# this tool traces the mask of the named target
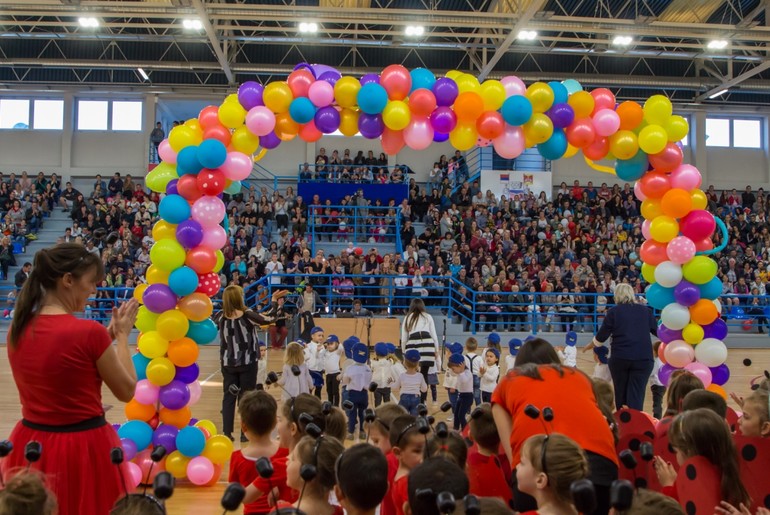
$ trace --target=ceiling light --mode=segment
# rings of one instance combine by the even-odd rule
[[[728,45],[728,41],[726,40],[713,40],[708,43],[707,48],[709,49],[716,50],[720,50],[725,49]]]
[[[626,46],[630,45],[633,40],[634,39],[630,36],[616,35],[613,40],[613,45],[624,46]]]
[[[92,17],[81,17],[78,19],[80,26],[90,28],[94,28],[99,26],[99,22],[96,18]]]
[[[518,33],[518,39],[521,40],[527,41],[531,41],[535,40],[538,34],[536,31],[523,30]]]
[[[298,28],[301,33],[316,33],[318,30],[318,24],[313,22],[304,22],[300,23]]]
[[[423,35],[425,31],[424,27],[422,26],[410,26],[412,25],[405,27],[405,33],[407,36],[411,36],[418,37]]]
[[[147,73],[141,67],[137,69],[139,73],[145,81],[149,81],[149,77]]]
[[[725,89],[718,91],[707,98],[712,99],[713,99],[722,95],[728,92],[728,89]]]
[[[183,21],[183,25],[185,29],[192,30],[201,30],[203,27],[201,20],[197,19],[184,19]]]

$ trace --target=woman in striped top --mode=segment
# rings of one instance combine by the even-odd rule
[[[411,302],[409,310],[403,321],[401,331],[401,337],[402,353],[412,349],[418,350],[420,354],[420,371],[426,382],[429,369],[434,366],[439,370],[441,366],[439,343],[436,333],[434,321],[431,315],[426,312],[423,300],[415,297]],[[424,391],[421,395],[421,402],[425,402],[428,393]]]

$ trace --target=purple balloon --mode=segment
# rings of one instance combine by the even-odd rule
[[[555,128],[567,128],[574,120],[574,110],[568,103],[560,103],[552,106],[551,109],[546,112],[546,114],[552,121]]]
[[[730,377],[730,372],[729,368],[726,364],[722,364],[717,367],[710,367],[712,375],[712,383],[721,386],[727,383]]]
[[[168,454],[176,450],[176,438],[179,431],[175,426],[164,424],[160,424],[153,434],[152,442],[155,447],[161,445],[166,449],[166,453]]]
[[[166,189],[166,194],[169,195],[178,194],[177,186],[178,180],[179,179],[174,179],[168,182]]]
[[[190,391],[186,384],[193,381],[184,382],[177,380],[173,380],[168,384],[160,388],[159,399],[162,405],[169,409],[176,410],[180,409],[187,405],[190,399]]]
[[[661,382],[664,386],[667,386],[674,371],[678,370],[678,369],[666,363],[661,366],[658,372],[658,377]]]
[[[317,80],[321,80],[327,82],[333,86],[337,84],[335,83],[341,78],[341,74],[334,70],[330,71],[326,71],[319,76]]]
[[[270,150],[276,148],[280,145],[281,141],[277,136],[274,131],[267,135],[259,137],[260,146],[266,149]]]
[[[451,106],[459,94],[459,89],[455,81],[446,77],[437,79],[432,88],[438,106]]]
[[[682,330],[674,330],[667,328],[663,323],[658,326],[657,334],[658,338],[664,343],[668,343],[675,340],[682,340]]]
[[[311,64],[310,67],[311,72],[317,80],[322,80],[322,76],[327,73],[335,73],[339,76],[339,72],[331,66],[320,64]]]
[[[121,425],[122,424],[112,424],[113,429],[117,432],[120,429]]]
[[[189,384],[196,380],[199,376],[200,371],[198,365],[195,363],[187,367],[176,367],[176,373],[173,381],[180,381],[185,384]]]
[[[369,83],[379,84],[380,80],[379,75],[374,73],[368,73],[370,74],[366,74],[361,77],[360,82],[361,86],[363,86]]]
[[[698,286],[683,279],[674,287],[674,296],[677,302],[683,306],[688,307],[694,305],[700,298],[700,290]]]
[[[254,107],[264,105],[262,99],[264,88],[264,86],[254,81],[247,81],[240,86],[238,90],[238,100],[242,107],[247,111]]]
[[[430,115],[430,122],[435,132],[447,134],[453,130],[457,124],[457,116],[451,108],[445,106],[436,108]]]
[[[728,328],[726,323],[722,319],[718,318],[710,324],[703,326],[704,334],[704,338],[713,338],[722,341],[727,337],[728,332]]]
[[[142,298],[144,304],[147,309],[154,313],[162,313],[166,311],[175,309],[177,301],[177,296],[167,285],[157,283],[149,286],[145,291]]]
[[[449,134],[442,133],[438,132],[434,132],[434,136],[433,141],[436,142],[444,142],[448,140],[449,138]]]
[[[199,421],[199,419],[195,418],[191,418],[190,422],[187,424],[190,426],[195,426]]]
[[[124,460],[129,461],[133,459],[136,455],[138,451],[136,444],[134,441],[128,438],[120,438],[121,444],[124,454]]]
[[[340,114],[334,107],[330,106],[319,108],[315,115],[314,120],[316,128],[321,132],[325,134],[330,134],[334,132],[339,128],[340,122]]]
[[[359,131],[364,138],[371,139],[375,139],[380,137],[383,132],[385,127],[381,115],[370,115],[365,113],[361,113],[358,122]]]
[[[191,249],[198,246],[201,242],[204,234],[202,226],[196,221],[191,219],[181,222],[176,229],[176,237],[179,243],[184,247],[188,249]]]

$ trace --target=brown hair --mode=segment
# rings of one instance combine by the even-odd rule
[[[446,458],[458,465],[461,469],[465,469],[467,459],[468,447],[464,438],[457,431],[449,431],[446,438],[441,438],[434,433],[429,437],[426,449],[426,458],[437,456]]]
[[[407,332],[411,332],[412,329],[421,315],[423,314],[427,314],[423,300],[419,298],[414,298],[411,302],[408,312],[404,319],[404,321]]]
[[[496,455],[501,441],[493,417],[490,403],[482,403],[475,411],[469,422],[471,439],[477,444],[479,448],[492,452]]]
[[[465,348],[469,351],[475,351],[478,347],[478,342],[474,337],[470,337],[466,340],[465,344]]]
[[[689,411],[700,408],[707,408],[714,412],[722,418],[726,418],[727,410],[727,404],[724,398],[714,392],[698,389],[690,392],[685,396],[682,402],[682,411]]]
[[[625,511],[615,511],[619,514],[640,515],[684,515],[682,508],[673,498],[647,489],[640,488],[636,490],[630,509]]]
[[[277,403],[273,396],[264,391],[254,391],[245,392],[239,401],[239,414],[244,425],[251,431],[260,436],[271,433],[276,425]]]
[[[502,499],[494,497],[481,497],[477,499],[482,513],[485,515],[511,515],[515,512],[511,511]],[[464,503],[459,503],[452,515],[466,515],[466,509]]]
[[[769,399],[770,395],[767,390],[757,389],[750,394],[744,401],[746,403],[751,403],[759,407],[760,413],[759,420],[760,418],[760,425],[764,423],[770,422],[770,410]]]
[[[242,288],[237,285],[229,285],[224,290],[222,297],[222,309],[225,317],[229,318],[234,317],[237,311],[245,312],[246,308],[244,302],[244,293]]]
[[[515,360],[515,367],[519,367],[523,365],[530,364],[540,365],[543,364],[560,364],[561,362],[553,346],[547,341],[541,338],[534,338],[524,343],[519,350]]]
[[[619,438],[617,424],[615,424],[614,413],[615,402],[614,389],[611,383],[597,378],[591,378],[594,395],[598,406],[602,414],[610,427],[616,445]]]
[[[336,406],[334,406],[326,417],[326,425],[325,434],[341,441],[343,441],[347,433],[347,419],[343,410]]]
[[[317,440],[309,436],[305,436],[298,443],[294,451],[296,456],[303,465],[314,465],[316,468],[316,474],[314,479],[309,483],[314,483],[326,491],[331,490],[336,483],[335,464],[338,458],[344,452],[344,446],[336,438],[328,436],[322,436]]]
[[[673,416],[677,414],[681,411],[681,405],[685,396],[692,391],[700,389],[704,389],[704,384],[697,376],[687,371],[678,371],[679,373],[672,374],[672,378],[668,387],[666,416]]]
[[[371,423],[371,427],[379,427],[380,432],[385,436],[389,436],[389,432],[394,420],[399,417],[409,413],[401,406],[393,402],[386,402],[375,408],[375,421]]]
[[[57,511],[57,504],[55,496],[49,491],[44,482],[44,478],[39,473],[31,471],[24,471],[8,479],[4,489],[0,491],[0,514],[25,515],[51,515]]]
[[[530,437],[524,444],[522,451],[527,457],[536,471],[547,474],[548,480],[548,485],[560,501],[572,503],[570,488],[573,482],[587,477],[589,470],[587,458],[584,452],[576,442],[564,435],[557,433],[553,433],[548,436],[540,434]],[[547,472],[543,470],[542,456],[545,461]],[[546,445],[546,453],[542,452],[542,445]]]
[[[99,256],[86,250],[84,246],[76,243],[63,243],[52,247],[42,249],[35,254],[33,269],[18,295],[15,305],[14,315],[8,339],[13,348],[17,345],[27,326],[31,322],[39,308],[46,290],[51,291],[55,289],[58,280],[69,273],[76,278],[80,278],[92,270],[96,270],[97,282],[101,282],[104,275],[103,264]]]
[[[306,413],[311,416],[312,422],[318,426],[322,431],[326,431],[326,420],[323,414],[322,402],[316,397],[309,394],[303,393],[285,401],[282,406],[281,413],[283,417],[287,419],[289,423],[293,423],[297,425],[298,436],[294,436],[297,442],[301,437],[305,435],[305,424],[301,423],[299,419],[301,413]]]

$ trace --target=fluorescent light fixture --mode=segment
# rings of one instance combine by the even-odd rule
[[[96,18],[92,17],[80,17],[78,20],[81,27],[94,28],[99,26],[99,22]]]
[[[300,23],[298,28],[301,33],[316,33],[318,30],[318,24],[314,22],[304,22]]]
[[[518,37],[516,37],[520,40],[529,41],[534,41],[537,37],[538,33],[535,31],[525,30],[523,30],[518,33]]]
[[[197,19],[184,19],[183,21],[183,25],[185,29],[192,30],[201,30],[203,27],[201,20]]]
[[[624,46],[626,46],[630,45],[633,40],[634,39],[630,36],[616,35],[613,40],[613,45]]]
[[[725,89],[718,91],[707,98],[712,99],[713,99],[722,95],[728,92],[728,89]]]
[[[408,36],[418,37],[423,35],[425,31],[424,27],[422,26],[410,26],[412,25],[405,27],[405,34]]]
[[[149,81],[149,77],[147,73],[141,67],[137,69],[137,70],[142,78],[146,81]]]
[[[728,41],[726,40],[713,40],[708,43],[707,48],[713,50],[721,50],[725,49],[728,45]]]

